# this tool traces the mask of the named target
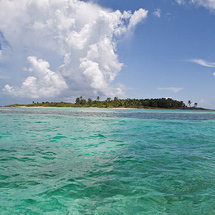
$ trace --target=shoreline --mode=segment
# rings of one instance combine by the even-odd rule
[[[78,109],[76,108],[85,109],[126,109],[124,110],[129,109],[136,109],[138,110],[143,109],[147,110],[148,109],[154,109],[152,108],[126,108],[122,107],[124,108],[118,107],[120,108],[112,107],[114,108],[110,107],[105,108],[107,107],[63,107],[47,106],[23,106],[25,105],[19,106],[14,106],[10,105],[12,106],[8,105],[10,106],[0,106],[4,108],[4,107],[8,108],[9,107],[14,108],[18,107],[16,108],[67,108]]]
[[[192,107],[189,99],[188,106],[182,101],[180,101],[174,100],[170,98],[166,98],[136,99],[135,98],[131,99],[130,98],[124,99],[120,99],[116,96],[112,101],[110,97],[103,101],[100,101],[98,96],[97,100],[93,100],[90,98],[87,100],[81,96],[76,98],[75,103],[69,102],[48,102],[50,101],[42,102],[37,102],[33,101],[32,103],[26,104],[21,103],[21,104],[17,103],[9,105],[5,105],[5,107],[37,107],[58,108],[94,108],[115,109],[135,109],[140,110],[138,109],[143,109],[174,110],[207,110],[204,108],[200,107],[199,108],[197,103],[193,103]]]
[[[189,111],[187,110],[194,111],[215,111],[215,109],[196,108],[179,109],[175,108],[151,108],[133,108],[117,107],[64,107],[48,106],[36,106],[18,105],[10,105],[6,106],[0,106],[2,107],[9,108],[7,107],[16,108],[66,108],[71,109],[69,108],[76,109],[78,108],[83,109],[102,109],[119,110],[180,110]]]

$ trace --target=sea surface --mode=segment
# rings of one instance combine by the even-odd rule
[[[139,215],[143,214],[152,215],[215,215],[215,112],[209,111],[148,110],[108,109],[43,108],[0,108],[0,215],[37,215],[41,214],[50,215],[87,215],[91,214],[102,215]]]

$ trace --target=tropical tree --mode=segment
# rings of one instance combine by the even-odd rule
[[[196,108],[198,104],[199,103],[194,103],[194,107]]]
[[[119,101],[118,97],[114,97],[114,99],[113,103],[114,107],[116,107],[120,106],[120,99]]]
[[[99,95],[98,97],[97,95],[97,101],[101,100],[100,99]]]
[[[109,96],[104,102],[106,108],[108,107],[108,103],[112,100],[111,99]]]
[[[80,98],[76,98],[76,102],[74,103],[79,104],[80,104]]]
[[[191,101],[190,99],[188,102],[189,107],[190,107],[192,102]]]
[[[80,104],[82,105],[86,105],[87,103],[88,102],[84,99],[81,99]]]
[[[92,99],[90,98],[88,98],[88,102],[87,102],[90,107],[92,104]]]
[[[109,96],[107,99],[107,102],[110,102],[111,100],[111,98]]]

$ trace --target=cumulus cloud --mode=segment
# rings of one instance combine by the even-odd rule
[[[27,59],[30,65],[29,69],[28,70],[32,75],[27,77],[22,84],[23,85],[19,88],[15,88],[8,85],[5,86],[3,90],[6,94],[7,93],[17,96],[35,98],[46,97],[47,95],[50,97],[55,97],[55,96],[60,94],[63,90],[67,89],[68,87],[61,75],[54,72],[49,69],[50,66],[49,63],[41,59],[37,60],[38,59],[34,56],[29,56]]]
[[[137,12],[136,10],[132,16],[130,16],[129,26],[128,24],[128,30],[132,29],[134,27],[145,18],[146,18],[147,14],[147,13],[148,12],[143,9],[139,9]]]
[[[158,88],[158,90],[167,90],[172,92],[177,93],[182,90],[184,89],[182,88],[171,87],[168,87],[164,88]]]
[[[4,45],[1,51],[1,55],[4,54],[10,56],[11,62],[15,62],[13,74],[17,73],[21,73],[24,78],[20,86],[11,86],[7,84],[2,91],[10,95],[34,98],[63,96],[68,97],[83,95],[90,96],[96,95],[113,96],[118,96],[123,95],[123,90],[120,86],[116,87],[112,86],[112,82],[121,70],[124,63],[119,62],[116,52],[117,50],[117,42],[123,35],[133,30],[135,26],[147,17],[147,11],[143,9],[139,9],[132,14],[130,11],[113,11],[101,7],[95,4],[78,0],[57,0],[53,1],[45,0],[21,0],[19,1],[11,0],[0,1],[0,31],[4,38]],[[20,66],[25,67],[26,59],[30,67],[26,70],[31,74],[26,76],[26,71],[21,71]]]
[[[161,17],[161,11],[162,10],[158,9],[154,11],[153,14],[155,16],[159,18]]]
[[[188,61],[198,64],[202,66],[209,67],[215,67],[215,63],[208,62],[202,59],[192,59]]]

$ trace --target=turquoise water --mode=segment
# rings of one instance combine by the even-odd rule
[[[215,112],[203,111],[131,110],[79,109],[44,108],[0,108],[0,215],[29,214],[65,215],[92,214],[106,215],[125,214],[148,214],[153,215],[160,214],[178,214],[182,215],[189,214],[209,215],[215,214]]]

